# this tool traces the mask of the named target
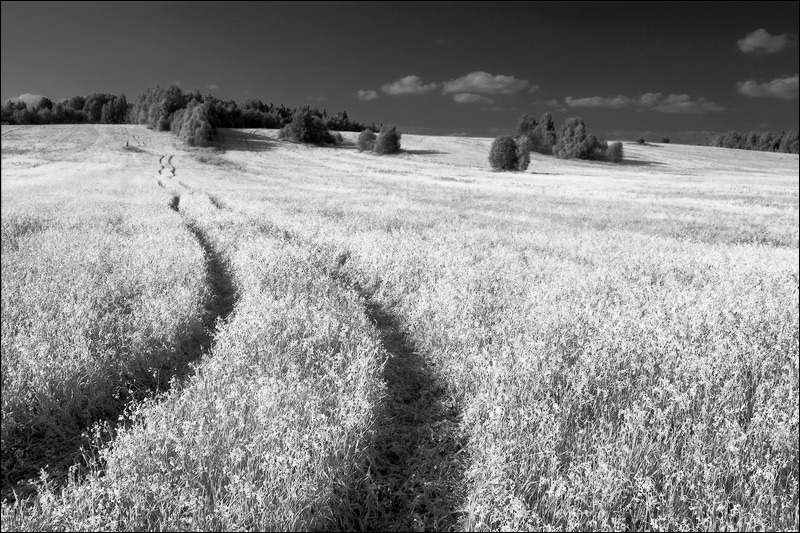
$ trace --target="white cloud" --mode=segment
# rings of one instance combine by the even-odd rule
[[[419,76],[409,75],[391,83],[382,85],[381,90],[386,94],[394,96],[401,95],[422,94],[430,91],[436,88],[436,83],[424,84]]]
[[[528,80],[520,80],[512,76],[499,75],[495,76],[483,71],[476,71],[459,78],[443,83],[443,94],[462,93],[505,94],[513,94],[523,89],[529,85]]]
[[[368,90],[360,90],[355,94],[356,98],[363,101],[367,101],[377,99],[379,96],[375,90],[370,89]]]
[[[493,99],[478,94],[470,93],[458,93],[453,96],[454,100],[459,103],[473,103],[488,104],[495,103]]]
[[[210,91],[215,91],[220,89],[220,87],[218,85],[214,84],[210,84],[205,88]]]
[[[778,78],[766,83],[758,84],[754,80],[742,81],[736,83],[739,93],[752,97],[769,97],[788,100],[789,99],[798,99],[798,88],[800,84],[800,76],[796,73],[793,77]]]
[[[738,46],[743,53],[775,53],[783,50],[791,45],[796,38],[788,33],[774,36],[770,35],[765,29],[761,28],[750,33],[745,38],[738,41]]]
[[[25,102],[28,107],[37,106],[40,102],[44,96],[40,95],[35,95],[27,93],[19,96],[19,97],[10,99],[13,101],[20,101]]]
[[[653,109],[660,112],[675,114],[703,114],[711,112],[719,112],[725,109],[724,107],[715,103],[706,101],[702,96],[693,101],[688,94],[675,95],[671,94],[662,100],[658,100]]]
[[[620,95],[613,97],[599,97],[599,96],[579,98],[573,98],[570,96],[565,97],[565,102],[569,107],[588,108],[607,108],[616,109],[633,106],[635,101],[626,96]]]
[[[678,95],[672,94],[665,96],[661,93],[645,93],[638,97],[630,97],[623,95],[608,97],[597,96],[580,98],[565,97],[565,103],[572,108],[597,108],[620,109],[626,108],[651,109],[660,112],[672,114],[699,114],[723,111],[724,107],[715,103],[706,101],[702,96],[694,100],[687,94]]]

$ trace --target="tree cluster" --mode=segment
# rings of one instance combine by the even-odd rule
[[[48,98],[44,97],[37,103],[30,106],[23,101],[8,100],[1,108],[1,121],[5,124],[72,124],[81,123],[114,124],[128,123],[130,119],[129,114],[131,107],[124,94],[118,96],[106,93],[95,93],[86,97],[77,96],[54,103]]]
[[[217,128],[277,128],[290,133],[289,138],[302,138],[301,142],[336,142],[342,138],[329,131],[362,131],[368,126],[350,119],[345,111],[334,113],[306,106],[291,108],[284,106],[267,105],[257,99],[246,100],[241,107],[233,100],[224,101],[211,95],[201,95],[199,91],[185,92],[174,84],[167,87],[158,86],[147,88],[130,105],[124,95],[97,93],[85,97],[79,96],[55,103],[44,97],[38,104],[29,107],[25,102],[9,100],[2,108],[2,123],[7,124],[64,124],[87,123],[116,124],[124,123],[143,124],[159,131],[171,131],[191,146],[207,146]]]
[[[721,134],[711,134],[698,144],[706,146],[720,147],[749,150],[798,154],[799,147],[798,131],[791,130],[775,134],[771,132],[761,132],[751,131],[745,134],[734,131]]]
[[[368,128],[363,130],[360,134],[357,140],[357,147],[360,152],[369,151],[381,155],[385,155],[399,153],[401,148],[400,141],[402,134],[396,130],[396,126],[382,126],[379,134],[376,135],[372,129]]]
[[[502,136],[495,140],[490,151],[489,160],[493,170],[526,170],[530,162],[530,156],[533,152],[565,159],[579,159],[618,162],[623,158],[622,144],[618,142],[609,144],[593,135],[587,135],[584,121],[579,117],[567,119],[558,131],[556,130],[551,114],[546,112],[539,121],[524,113],[517,123],[516,137]]]

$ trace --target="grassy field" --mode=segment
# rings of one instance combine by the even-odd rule
[[[218,149],[185,149],[170,136],[137,126],[3,126],[2,153],[2,528],[6,529],[169,530],[222,529],[490,530],[799,529],[798,492],[798,330],[798,156],[690,146],[625,144],[624,164],[559,160],[535,154],[527,173],[493,173],[488,170],[489,139],[403,135],[401,155],[380,157],[354,150],[355,133],[336,149],[282,143],[273,130],[222,130]]]

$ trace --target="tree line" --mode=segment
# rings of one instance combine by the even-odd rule
[[[298,118],[304,121],[312,120],[326,130],[359,132],[369,127],[377,129],[374,122],[368,125],[352,120],[345,111],[332,113],[307,106],[289,107],[282,105],[266,104],[257,99],[246,99],[241,106],[233,100],[223,100],[211,95],[202,95],[199,91],[185,92],[175,84],[165,87],[158,86],[145,89],[131,104],[123,93],[119,96],[103,93],[96,93],[86,97],[78,96],[55,103],[44,97],[39,103],[30,106],[22,101],[7,101],[2,107],[2,123],[7,124],[74,124],[87,123],[110,124],[143,124],[159,131],[171,131],[190,145],[207,146],[217,128],[284,128]]]
[[[707,135],[698,145],[760,151],[798,154],[800,143],[797,130],[791,130],[775,134],[769,131],[763,132],[751,131],[747,133],[732,131],[725,133],[714,133]]]

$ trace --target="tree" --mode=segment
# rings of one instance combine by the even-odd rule
[[[527,114],[523,114],[518,121],[516,130],[518,138],[531,135],[536,127],[537,127],[538,123],[532,116]]]
[[[609,145],[606,154],[606,159],[612,163],[616,163],[622,161],[623,157],[623,146],[621,142],[614,142]]]
[[[357,147],[360,152],[367,151],[372,151],[375,143],[376,135],[372,130],[368,128],[362,131],[359,135],[357,142]]]
[[[489,161],[493,170],[517,170],[519,163],[519,155],[516,141],[511,136],[501,136],[496,138],[492,145],[489,156]]]
[[[400,153],[400,141],[401,135],[394,126],[388,126],[383,128],[376,138],[373,150],[376,153],[382,155]]]
[[[559,131],[556,144],[553,151],[555,156],[559,158],[566,159],[572,158],[577,156],[581,149],[581,144],[586,140],[586,130],[584,121],[579,117],[574,117],[566,120]]]

